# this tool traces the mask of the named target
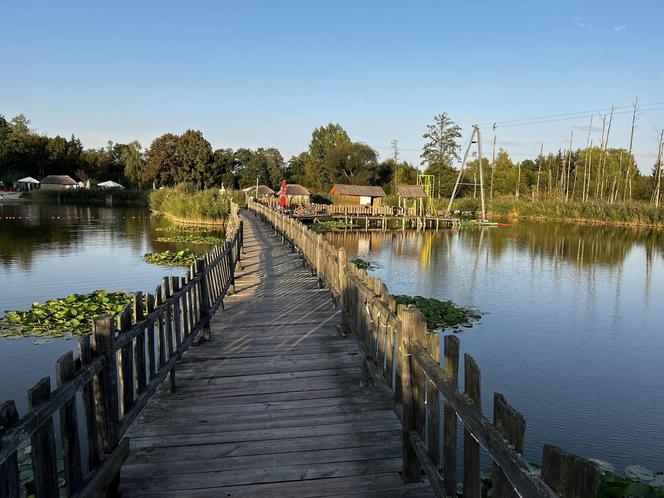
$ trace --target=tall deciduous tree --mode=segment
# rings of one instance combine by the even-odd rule
[[[144,173],[144,167],[145,163],[141,151],[141,146],[138,141],[134,141],[126,145],[122,152],[122,161],[124,165],[124,175],[126,176],[130,183],[134,184],[140,189],[142,188],[142,184]]]
[[[214,174],[212,167],[212,147],[199,130],[187,130],[178,138],[176,147],[178,159],[180,163],[179,167],[176,171],[175,178],[176,182],[186,182],[191,183],[200,188],[212,187],[212,178]]]
[[[461,128],[445,113],[434,116],[434,123],[427,125],[427,130],[423,135],[425,142],[421,156],[422,163],[426,168],[425,173],[437,176],[436,186],[439,198],[442,194],[450,196],[455,180],[455,171],[453,167],[453,161],[459,159],[459,151],[460,145],[458,140],[461,136]]]
[[[159,186],[172,186],[176,180],[176,176],[181,164],[178,154],[178,137],[170,133],[166,133],[153,141],[146,153],[146,162],[144,170],[144,180],[148,182],[154,182]]]

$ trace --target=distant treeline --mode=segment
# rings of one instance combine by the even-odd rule
[[[43,177],[50,174],[67,174],[78,180],[114,180],[134,189],[154,185],[168,187],[183,183],[201,189],[224,186],[230,190],[262,183],[277,189],[282,180],[303,185],[324,195],[334,183],[380,185],[389,194],[393,194],[396,184],[416,184],[418,168],[408,162],[400,161],[398,143],[394,140],[390,159],[381,159],[376,151],[366,144],[352,140],[339,124],[330,124],[314,129],[307,150],[286,160],[276,148],[214,149],[199,130],[188,130],[180,135],[167,133],[157,138],[144,150],[137,141],[126,144],[108,143],[108,147],[85,149],[78,138],[49,137],[36,133],[25,116],[20,115],[8,121],[0,115],[0,178],[9,183],[23,176]],[[652,174],[641,175],[632,154],[628,150],[608,148],[604,142],[603,147],[560,151],[514,163],[506,150],[498,150],[494,161],[482,158],[486,197],[513,196],[520,199],[619,202],[632,200],[653,201],[661,168],[652,164]],[[425,173],[435,175],[434,196],[443,199],[451,194],[458,172],[455,166],[459,161],[461,129],[444,113],[436,116],[423,135],[424,142],[420,165]],[[476,157],[465,172],[461,196],[479,198],[478,177],[479,161]]]

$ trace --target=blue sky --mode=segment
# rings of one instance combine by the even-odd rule
[[[468,132],[473,122],[482,124],[486,154],[491,140],[490,123],[631,104],[636,95],[645,104],[661,102],[640,115],[635,145],[641,168],[648,171],[654,161],[657,128],[664,127],[664,37],[661,26],[664,9],[662,0],[622,2],[604,0],[540,2],[345,1],[150,2],[3,2],[0,17],[0,114],[10,117],[24,112],[40,132],[80,136],[86,146],[102,146],[109,139],[120,142],[138,139],[145,147],[159,134],[200,128],[215,147],[278,147],[286,157],[305,149],[315,126],[338,121],[356,141],[366,142],[387,157],[391,139],[399,139],[403,158],[418,163],[424,128],[436,113],[446,112]],[[577,145],[586,144],[587,118],[515,126],[497,125],[497,141],[518,159],[538,152],[541,139],[549,151],[565,145],[573,128]],[[610,145],[627,146],[630,114],[617,114]],[[592,137],[599,142],[599,128]]]

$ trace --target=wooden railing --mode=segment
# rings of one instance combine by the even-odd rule
[[[541,476],[534,473],[522,455],[526,420],[500,393],[494,393],[493,422],[486,419],[481,410],[481,371],[471,355],[464,354],[463,390],[459,384],[460,340],[455,336],[444,336],[443,358],[441,362],[439,334],[428,331],[422,315],[416,307],[399,305],[380,279],[369,276],[347,259],[344,249],[337,249],[320,235],[308,230],[302,223],[264,205],[249,201],[248,208],[271,225],[284,241],[301,254],[305,263],[331,291],[335,304],[341,306],[342,329],[357,339],[365,358],[365,374],[392,400],[403,426],[403,476],[406,481],[417,481],[424,471],[438,496],[455,497],[457,492],[457,467],[463,469],[463,497],[479,498],[481,486],[480,469],[480,448],[484,448],[493,462],[492,493],[494,497],[540,497],[589,498],[598,495],[599,470],[595,464],[548,445],[543,448]],[[458,419],[463,426],[463,462],[457,462],[457,439]]]
[[[129,451],[128,439],[123,435],[168,376],[172,392],[176,387],[175,364],[193,343],[210,339],[210,319],[234,285],[235,268],[239,265],[243,243],[243,227],[234,208],[235,227],[224,244],[216,247],[190,267],[185,277],[165,277],[153,294],[136,292],[131,303],[117,317],[102,317],[94,319],[91,335],[79,338],[77,355],[66,353],[55,364],[57,387],[52,391],[50,377],[43,378],[28,391],[29,412],[19,419],[14,400],[5,402],[0,407],[0,498],[17,498],[23,495],[21,488],[26,484],[19,479],[19,451],[29,442],[33,478],[26,493],[41,497],[60,497],[60,476],[64,478],[64,495],[69,497],[107,495],[114,495],[117,491],[120,468]],[[56,452],[56,430],[60,435],[61,459]],[[59,427],[54,429],[54,417],[59,414]]]
[[[325,204],[308,203],[304,204],[295,204],[290,207],[295,209],[301,205],[307,215],[315,214],[329,216],[336,215],[359,216],[416,216],[416,212],[415,208],[403,208],[387,206],[375,206],[352,204]],[[278,198],[267,198],[261,200],[261,203],[273,208],[278,208]]]

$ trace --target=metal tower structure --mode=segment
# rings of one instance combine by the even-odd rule
[[[481,208],[482,222],[486,222],[486,212],[484,186],[483,175],[482,155],[480,130],[479,125],[473,125],[473,131],[470,140],[466,149],[456,182],[447,208],[446,215],[449,216],[451,212],[453,202],[459,191],[459,185],[470,185],[477,186],[477,183],[472,183],[462,182],[463,174],[466,167],[469,154],[473,144],[477,144],[477,153],[479,168],[479,182],[481,201]]]
[[[433,209],[434,183],[435,185],[435,175],[421,174],[418,173],[417,178],[417,185],[422,187],[425,195],[428,201],[427,204],[427,210],[430,211]]]

